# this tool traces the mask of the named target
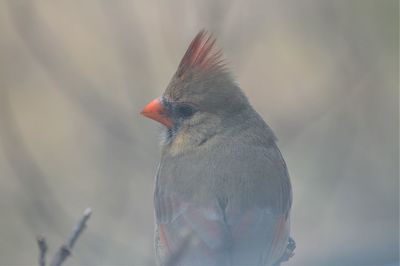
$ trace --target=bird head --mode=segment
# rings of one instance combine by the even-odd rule
[[[159,122],[165,126],[171,138],[180,131],[191,129],[199,129],[212,131],[213,127],[217,127],[220,122],[228,119],[249,105],[247,99],[235,82],[230,74],[227,70],[223,60],[221,51],[215,47],[216,40],[209,34],[202,29],[196,36],[190,44],[179,65],[177,70],[162,96],[149,103],[140,114]]]

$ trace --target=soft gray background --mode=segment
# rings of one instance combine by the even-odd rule
[[[294,202],[292,218],[293,234],[298,246],[295,257],[285,265],[398,265],[399,232],[398,111],[399,1],[338,0],[334,1],[130,1],[122,0],[48,1],[0,0],[0,265],[34,265],[37,259],[36,234],[45,234],[53,250],[60,244],[86,206],[91,206],[94,211],[87,230],[79,241],[68,265],[154,265],[152,245],[153,216],[152,199],[153,179],[159,156],[157,124],[138,115],[141,108],[149,101],[160,94],[166,86],[187,46],[199,29],[206,28],[214,33],[237,79],[255,107],[276,132],[292,178],[294,193]]]

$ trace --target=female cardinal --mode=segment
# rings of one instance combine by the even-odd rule
[[[291,257],[295,242],[289,237],[289,217],[292,200],[291,186],[286,166],[278,147],[273,132],[253,108],[226,68],[221,58],[221,52],[215,48],[215,39],[204,31],[200,31],[191,43],[170,83],[161,97],[154,100],[143,109],[142,114],[163,124],[164,140],[161,159],[156,176],[154,198],[156,222],[155,241],[158,265],[277,265]]]

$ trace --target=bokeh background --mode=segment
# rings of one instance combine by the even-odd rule
[[[53,251],[59,246],[85,208],[90,205],[94,212],[87,229],[80,239],[67,265],[154,265],[153,248],[153,178],[159,158],[159,137],[156,123],[142,117],[138,114],[146,103],[163,92],[189,42],[201,28],[209,29],[216,36],[232,71],[255,107],[275,131],[290,171],[294,192],[294,203],[292,215],[292,234],[297,243],[296,255],[287,265],[399,265],[399,119],[398,115],[399,85],[399,2],[387,0],[287,1],[138,1],[118,0],[55,1],[1,0],[0,8],[0,265],[36,265],[38,253],[35,238],[39,233],[45,235]]]

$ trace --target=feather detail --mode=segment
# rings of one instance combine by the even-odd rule
[[[189,70],[195,69],[207,71],[207,70],[211,70],[222,69],[224,65],[223,63],[221,50],[217,49],[215,45],[216,39],[210,34],[204,30],[201,30],[191,42],[179,65],[176,74],[177,77],[182,79]]]

